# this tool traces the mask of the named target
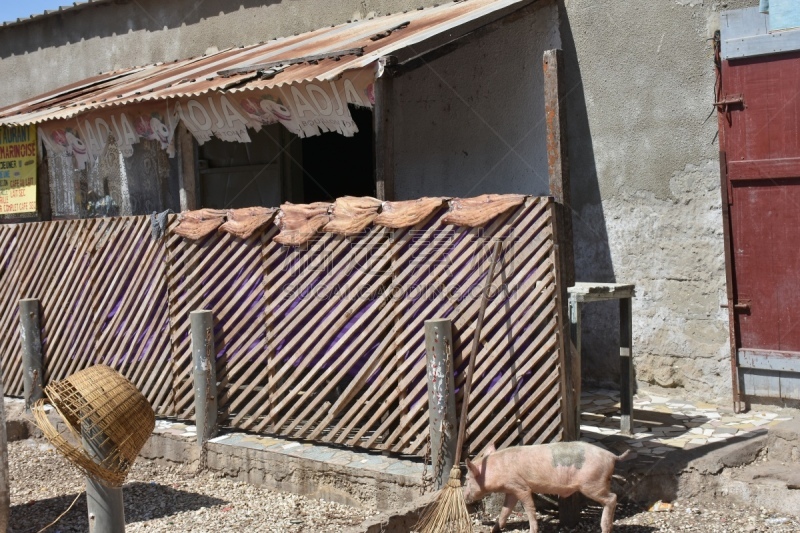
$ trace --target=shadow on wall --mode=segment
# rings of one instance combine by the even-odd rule
[[[8,35],[0,45],[0,58],[34,52],[38,50],[61,46],[95,38],[104,38],[141,31],[154,32],[195,24],[203,20],[243,9],[280,4],[282,0],[240,0],[236,2],[221,0],[208,0],[201,2],[183,1],[183,6],[170,6],[165,2],[145,1],[124,2],[104,2],[56,15],[27,24],[3,29],[4,35]]]
[[[580,66],[568,14],[562,1],[558,1],[560,30],[566,68],[569,153],[576,277],[577,281],[611,283],[616,282],[609,245],[595,162],[595,157],[587,110]],[[600,302],[584,306],[582,330],[582,376],[584,382],[617,388],[620,374],[618,365],[614,364],[609,366],[608,362],[617,360],[619,336],[619,305],[615,302]]]

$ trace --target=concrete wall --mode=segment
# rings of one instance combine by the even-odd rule
[[[441,0],[264,0],[207,0],[200,2],[193,0],[118,0],[35,20],[28,23],[0,29],[0,72],[6,73],[0,86],[0,108],[46,91],[113,69],[185,58],[202,54],[209,49],[253,44],[367,16],[386,14],[441,3]]]
[[[548,193],[542,57],[545,50],[560,47],[556,1],[543,0],[497,30],[394,81],[394,139],[396,170],[396,192],[399,199],[411,199],[427,195],[458,196],[473,196],[485,193],[519,193],[540,195]]]
[[[635,282],[638,295],[634,303],[634,353],[638,382],[651,387],[683,387],[687,396],[731,401],[727,311],[718,306],[726,301],[716,114],[711,116],[715,81],[712,46],[709,40],[719,25],[719,10],[758,5],[758,0],[717,1],[703,0],[562,0],[561,32],[568,64],[570,159],[572,169],[577,271],[578,280]],[[613,305],[591,304],[584,313],[584,373],[597,381],[618,381],[616,337],[618,309]]]

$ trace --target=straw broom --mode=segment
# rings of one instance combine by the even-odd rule
[[[480,345],[480,340],[489,294],[500,252],[502,248],[502,242],[498,240],[495,244],[489,271],[482,294],[482,299],[475,331],[465,383],[455,458],[447,483],[437,496],[436,500],[425,512],[417,525],[416,529],[422,533],[472,533],[472,524],[462,489],[460,463],[465,437],[471,388],[477,353]]]

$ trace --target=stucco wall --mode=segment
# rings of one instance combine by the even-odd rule
[[[252,44],[369,16],[392,13],[442,3],[436,0],[240,0],[233,2],[226,0],[169,0],[121,0],[88,7],[0,29],[0,72],[8,73],[0,87],[0,108],[35,95],[109,70],[200,55],[210,49]]]
[[[559,47],[558,13],[555,1],[544,0],[499,29],[395,80],[393,108],[396,178],[396,193],[400,200],[428,195],[455,196],[472,196],[489,192],[502,193],[548,194],[548,174],[546,154],[542,57],[545,50]]]
[[[715,76],[710,38],[718,27],[719,10],[758,5],[757,0],[719,2],[706,0],[563,0],[561,31],[568,65],[570,158],[572,169],[577,272],[578,280],[635,282],[638,293],[634,303],[634,348],[636,373],[640,384],[650,387],[683,387],[687,396],[730,401],[731,396],[727,312],[719,307],[726,299],[720,195],[716,114],[711,116]],[[598,381],[617,382],[617,306],[592,304],[584,312],[584,374]]]
[[[714,75],[710,38],[718,24],[718,11],[756,5],[758,0],[732,0],[724,3],[708,0],[560,0],[557,10],[550,0],[543,0],[536,11],[395,81],[395,134],[397,194],[403,199],[427,195],[472,195],[487,192],[547,193],[541,57],[545,49],[563,46],[567,67],[570,155],[578,280],[635,282],[639,292],[634,304],[634,349],[637,378],[643,386],[683,387],[685,396],[724,400],[731,398],[727,314],[718,307],[724,301],[725,285],[715,116],[708,117],[712,110]],[[142,0],[92,8],[0,31],[0,71],[17,73],[0,86],[0,106],[108,69],[201,54],[208,48],[253,43],[363,16],[436,4],[442,0],[302,0],[225,2],[218,0],[171,2]],[[584,313],[584,376],[591,381],[617,383],[617,306],[591,304]]]

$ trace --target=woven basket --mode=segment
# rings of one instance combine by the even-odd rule
[[[146,399],[131,382],[110,367],[103,365],[97,365],[78,372],[63,380],[49,384],[44,391],[49,401],[63,418],[68,432],[59,432],[51,423],[46,413],[44,399],[37,401],[33,408],[34,420],[46,437],[64,456],[90,477],[111,487],[118,487],[122,485],[136,457],[154,429],[155,423],[154,412]],[[102,450],[103,460],[95,453],[87,450]],[[86,446],[81,445],[82,437]]]

